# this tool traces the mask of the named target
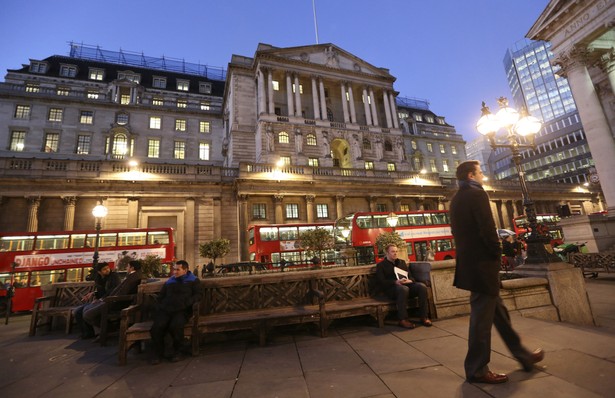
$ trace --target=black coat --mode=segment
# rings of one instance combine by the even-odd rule
[[[466,290],[498,296],[500,287],[499,274],[501,263],[501,248],[487,193],[481,188],[462,182],[458,191],[451,201],[450,210],[451,228],[456,244],[456,267],[454,281],[456,287]]]
[[[381,290],[390,297],[395,297],[395,288],[397,281],[397,277],[393,268],[397,267],[409,273],[408,274],[407,279],[414,281],[414,280],[404,260],[396,259],[394,264],[385,257],[383,260],[376,265],[376,280]]]
[[[173,276],[166,281],[161,290],[158,300],[158,309],[168,313],[183,312],[188,316],[191,314],[192,308],[191,308],[194,303],[200,302],[202,295],[202,290],[200,280],[188,270],[188,273],[180,277]]]

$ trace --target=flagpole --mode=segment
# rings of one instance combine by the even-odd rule
[[[316,40],[316,44],[319,44],[318,29],[316,12],[315,1],[316,0],[312,0],[313,8],[314,21],[315,29]]]

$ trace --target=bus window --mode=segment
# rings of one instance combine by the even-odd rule
[[[452,241],[448,239],[444,240],[437,240],[436,243],[435,249],[440,252],[452,250]]]
[[[166,231],[154,231],[148,233],[148,243],[151,244],[169,244],[169,233]]]
[[[86,241],[86,235],[84,234],[74,234],[72,235],[71,236],[71,242],[70,247],[73,248],[93,247],[92,243],[88,241]]]
[[[128,246],[141,245],[145,245],[146,241],[146,232],[119,232],[118,235],[118,246]]]
[[[256,242],[254,241],[255,235],[255,228],[253,227],[248,230],[249,238],[249,245],[252,245]]]
[[[37,238],[36,243],[36,250],[43,250],[64,249],[68,247],[69,235],[42,235]]]
[[[279,234],[280,240],[297,240],[298,238],[298,232],[296,227],[279,227]]]
[[[433,224],[442,225],[448,224],[448,221],[446,213],[434,213],[433,215],[432,213],[432,218]]]
[[[78,282],[82,280],[82,274],[83,268],[71,268],[66,270],[66,281],[69,282]]]
[[[99,236],[99,247],[107,247],[116,246],[117,237],[117,233],[101,233]],[[89,234],[88,236],[88,240],[92,239],[92,242],[95,242],[96,236],[95,234]]]
[[[42,286],[58,282],[64,282],[64,270],[51,270],[47,271],[32,271],[32,281],[37,284],[32,286]]]
[[[33,249],[34,241],[34,236],[27,236],[15,237],[7,236],[2,238],[0,242],[0,250],[5,251],[28,251]]]
[[[14,274],[14,280],[13,278],[15,288],[23,288],[27,287],[28,283],[28,272],[18,272]]]
[[[398,215],[398,226],[406,226],[410,225],[408,219],[407,215],[403,214],[402,215]]]
[[[278,231],[277,227],[262,227],[264,228],[260,228],[260,240],[263,241],[274,241],[278,240]]]
[[[372,226],[372,217],[373,216],[370,215],[366,216],[358,216],[357,219],[357,225],[358,227],[364,229],[373,227]]]
[[[424,214],[408,214],[408,225],[411,226],[420,226],[425,225],[425,221],[423,215]]]
[[[432,225],[433,223],[432,218],[432,214],[429,213],[425,213],[424,215],[425,225]]]

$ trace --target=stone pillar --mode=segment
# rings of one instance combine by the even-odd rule
[[[243,260],[249,260],[247,229],[249,224],[248,199],[248,195],[242,194],[238,194],[239,210],[239,235],[240,259]]]
[[[420,211],[424,211],[425,209],[424,202],[424,198],[416,198],[415,201],[416,210]]]
[[[376,205],[377,197],[373,196],[368,196],[367,200],[368,200],[369,211],[371,212],[375,212],[376,210]]]
[[[267,71],[267,88],[268,108],[267,113],[269,114],[273,114],[275,113],[275,109],[273,97],[273,86],[272,69],[268,68]]]
[[[395,96],[393,92],[389,92],[390,105],[390,109],[392,121],[392,126],[390,127],[399,128],[399,123],[397,110],[396,105]]]
[[[615,93],[615,49],[612,48],[604,54],[601,58],[601,66],[604,71],[607,75],[610,83],[612,92]]]
[[[374,92],[372,87],[369,88],[370,101],[371,113],[372,121],[374,126],[379,126],[379,120],[376,107],[376,104]]]
[[[392,200],[393,204],[393,208],[392,211],[395,212],[399,212],[400,210],[400,200],[399,196],[394,196]]]
[[[275,194],[277,195],[273,195],[273,197],[275,205],[275,218],[274,223],[278,224],[282,224],[284,223],[283,202],[284,195],[283,195]]]
[[[311,79],[312,89],[313,111],[313,118],[316,119],[321,119],[320,114],[318,93],[316,77],[312,75]]]
[[[341,93],[341,97],[343,112],[344,123],[349,123],[348,103],[346,97],[346,86],[345,82],[341,82],[340,85]]]
[[[293,96],[292,87],[291,75],[290,72],[286,72],[286,76],[287,96],[287,100],[288,116],[290,117],[294,116]]]
[[[195,235],[195,200],[192,196],[185,200],[184,234],[184,258],[190,265],[191,263],[193,268],[197,266],[197,262],[200,257],[198,246]],[[216,218],[216,214],[214,213],[214,225],[222,223],[219,222],[215,222],[215,220],[220,220],[220,218]],[[216,199],[214,199],[215,204]]]
[[[343,206],[344,196],[342,195],[338,195],[335,197],[336,201],[336,218],[340,218],[344,216],[344,211]]]
[[[301,96],[300,83],[299,78],[297,74],[294,75],[295,91],[295,115],[298,117],[302,117],[302,109]]]
[[[305,196],[306,202],[306,206],[307,222],[309,223],[313,223],[314,221],[314,202],[315,196],[313,195],[307,195]]]
[[[387,129],[392,127],[392,122],[390,108],[389,100],[387,91],[383,91],[383,102],[385,110],[386,124]]]
[[[261,114],[265,114],[267,113],[266,104],[266,99],[265,84],[264,80],[265,78],[263,73],[262,70],[259,70],[258,75],[258,91],[257,95],[259,107],[259,115]]]
[[[64,204],[64,211],[65,209],[64,218],[64,222],[63,231],[70,231],[74,229],[75,205],[76,207],[77,198],[74,196],[68,196],[66,197],[62,197]]]
[[[320,98],[321,114],[321,118],[322,120],[326,120],[328,119],[326,103],[326,99],[325,95],[324,84],[321,77],[320,79],[319,77],[319,86]]]
[[[138,222],[139,214],[139,197],[128,197],[128,202],[127,226],[127,228],[139,228]]]
[[[490,205],[493,216],[496,226],[496,228],[502,228],[500,221],[500,219],[498,209],[496,203],[492,200],[490,200]]]
[[[303,140],[301,129],[297,128],[295,128],[295,141],[296,151],[297,155],[298,155],[302,154]]]
[[[38,229],[38,211],[40,206],[41,198],[39,197],[27,197],[28,207],[27,232],[36,232]]]
[[[502,200],[500,205],[503,223],[503,228],[511,229],[512,221],[507,204],[508,201]]]
[[[352,86],[349,82],[348,87],[349,102],[350,110],[350,118],[352,123],[357,123],[356,113],[355,109],[354,98],[352,87]]]
[[[603,193],[608,206],[609,214],[615,214],[615,179],[609,177],[615,168],[615,142],[607,119],[603,111],[593,83],[585,65],[586,49],[573,48],[570,52],[559,55],[555,62],[563,68],[560,74],[565,74],[572,91],[594,161],[600,180]]]
[[[363,90],[363,94],[364,108],[366,120],[366,125],[368,126],[372,125],[372,121],[370,111],[370,104],[368,98],[368,92],[366,87],[364,87]]]

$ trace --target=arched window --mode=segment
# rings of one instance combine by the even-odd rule
[[[113,143],[112,154],[115,156],[124,156],[127,154],[128,150],[128,142],[127,138],[125,134],[116,134],[113,139]]]
[[[363,149],[366,150],[370,150],[372,149],[371,142],[368,138],[364,138],[363,141]]]
[[[309,146],[316,146],[317,144],[317,140],[315,135],[310,133],[311,134],[307,134],[306,139],[306,144]]]
[[[391,151],[393,150],[391,141],[388,139],[386,139],[384,143],[384,150],[387,151]]]
[[[283,131],[278,134],[278,143],[289,143],[289,136],[287,132]]]

